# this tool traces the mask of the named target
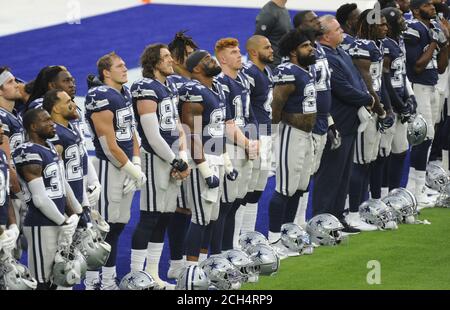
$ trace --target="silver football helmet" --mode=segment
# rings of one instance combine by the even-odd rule
[[[119,285],[120,290],[157,290],[160,288],[157,284],[151,276],[151,275],[144,271],[132,271],[123,277]]]
[[[55,261],[53,266],[52,277],[52,282],[59,286],[67,287],[71,287],[81,282],[81,279],[85,277],[87,269],[87,265],[86,261],[84,257],[77,248],[71,245],[60,245],[55,255]]]
[[[313,250],[309,234],[299,226],[294,223],[286,223],[281,226],[281,241],[284,246],[292,251],[298,252],[301,254],[312,254]]]
[[[213,286],[220,290],[236,290],[240,288],[243,281],[243,277],[240,271],[232,264],[226,259],[218,255],[216,255],[208,258],[199,264],[199,267],[202,268],[205,273]]]
[[[111,246],[100,238],[96,238],[96,232],[91,228],[86,228],[79,230],[78,228],[76,231],[73,238],[73,243],[77,249],[82,253],[86,260],[88,270],[96,270],[101,267],[105,265],[111,251]]]
[[[447,184],[447,185],[443,187],[439,196],[436,202],[435,206],[438,207],[450,207],[450,183]]]
[[[257,231],[252,231],[250,232],[246,232],[240,235],[239,238],[239,246],[240,244],[242,250],[245,251],[249,247],[253,245],[260,244],[264,244],[269,245],[269,243],[266,237],[261,233]]]
[[[425,119],[420,114],[416,114],[413,118],[408,124],[407,129],[407,139],[410,145],[413,146],[421,144],[425,139],[427,135],[427,123]]]
[[[203,269],[198,266],[194,265],[190,265],[181,272],[177,280],[177,283],[175,289],[178,290],[208,290],[209,286],[209,280],[206,274]]]
[[[260,266],[256,265],[244,251],[236,249],[232,249],[225,252],[220,255],[225,258],[233,264],[242,274],[244,278],[244,282],[254,283],[258,281],[259,277]]]
[[[390,191],[388,195],[381,200],[395,211],[397,217],[397,221],[400,223],[414,224],[416,221],[418,212],[417,211],[417,201],[414,195],[408,190],[404,188],[397,188]]]
[[[260,275],[266,275],[271,276],[276,274],[279,268],[280,264],[280,259],[275,251],[271,246],[264,244],[258,244],[248,247],[247,251],[250,258],[259,269]]]
[[[37,287],[37,281],[32,277],[30,272],[28,268],[20,263],[12,257],[3,256],[0,262],[0,290],[35,290]]]
[[[306,230],[309,234],[312,242],[319,245],[336,245],[342,242],[345,238],[342,234],[343,225],[336,217],[328,213],[324,213],[315,216],[308,221],[307,225]]]
[[[101,238],[102,241],[104,241],[106,237],[110,230],[110,228],[109,224],[108,224],[97,210],[91,210],[90,215],[92,223],[94,228],[97,233],[97,238]]]
[[[394,210],[388,206],[382,201],[378,199],[369,199],[361,204],[359,207],[359,212],[361,219],[368,223],[376,226],[380,229],[387,229],[394,230],[398,228],[396,220],[398,220]]]
[[[441,167],[435,164],[430,163],[427,167],[426,172],[426,185],[432,189],[441,192],[445,186],[449,183],[449,177],[446,171]]]

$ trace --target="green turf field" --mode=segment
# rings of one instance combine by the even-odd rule
[[[306,289],[387,289],[450,289],[450,209],[441,209],[436,208],[423,210],[419,218],[429,220],[432,225],[401,225],[397,231],[386,231],[366,232],[358,235],[350,236],[348,244],[335,247],[317,247],[313,255],[288,258],[282,261],[278,274],[272,277],[260,277],[258,284],[246,284],[242,289],[287,289],[291,290]],[[374,267],[367,268],[367,263],[372,260],[377,260],[380,264],[380,275],[381,283],[369,285],[367,281],[367,274],[372,271],[369,278],[374,279]]]

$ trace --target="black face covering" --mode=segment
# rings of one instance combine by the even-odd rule
[[[202,65],[204,66],[204,71],[206,76],[209,77],[213,77],[219,74],[222,70],[220,66],[216,66],[211,68],[206,65]]]
[[[310,65],[315,64],[316,60],[316,58],[314,54],[310,56],[302,57],[297,54],[297,60],[301,67],[306,67]]]

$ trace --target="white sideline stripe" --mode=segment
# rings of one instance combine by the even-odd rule
[[[50,26],[68,22],[68,21],[80,18],[82,23],[83,18],[95,16],[138,6],[144,3],[140,0],[17,0],[8,2],[7,9],[0,10],[0,19],[2,26],[0,29],[0,37],[3,36]],[[341,5],[348,2],[355,2],[361,10],[372,7],[376,0],[327,0],[323,1],[305,0],[291,0],[287,2],[287,8],[293,10],[299,10],[310,9],[320,11],[335,11]],[[251,8],[260,8],[270,0],[224,0],[220,1],[214,0],[151,0],[151,3],[162,4],[211,6]]]

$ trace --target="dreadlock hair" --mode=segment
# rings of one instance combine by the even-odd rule
[[[189,46],[193,49],[198,49],[198,47],[191,37],[186,35],[187,30],[183,30],[176,33],[174,39],[168,44],[168,48],[173,58],[177,60],[178,62],[182,64],[185,60],[187,56],[186,47]]]
[[[55,82],[59,73],[66,70],[63,66],[47,66],[42,68],[38,74],[34,82],[33,88],[29,98],[27,102],[27,109],[29,104],[30,103],[39,98],[43,97],[45,93],[49,90],[48,83]]]
[[[376,24],[374,23],[368,23],[367,18],[368,14],[372,11],[371,9],[367,9],[362,12],[358,20],[356,30],[357,28],[357,37],[363,39],[372,40],[376,40]]]

